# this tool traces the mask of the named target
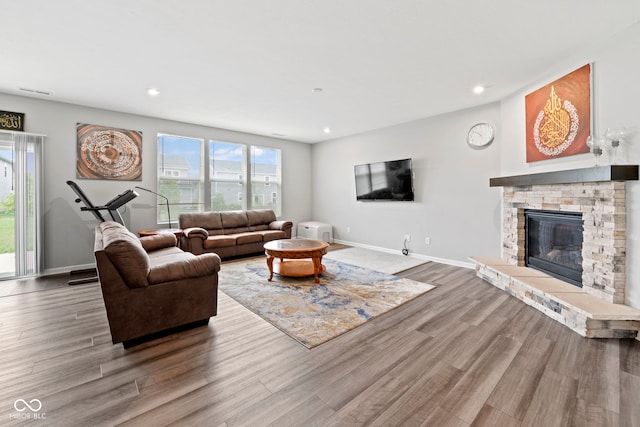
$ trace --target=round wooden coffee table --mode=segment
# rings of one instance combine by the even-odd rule
[[[301,239],[282,239],[268,242],[264,244],[265,253],[270,275],[268,281],[272,280],[274,272],[282,276],[295,277],[302,277],[314,275],[315,279],[315,283],[319,283],[319,279],[318,274],[322,273],[325,269],[321,262],[323,255],[327,253],[328,243],[319,240]],[[275,258],[279,258],[279,262],[274,263]]]

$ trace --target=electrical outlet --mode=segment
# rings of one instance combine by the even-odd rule
[[[349,233],[350,233],[350,227],[346,227],[346,232]]]
[[[430,245],[431,243],[431,238],[429,237],[425,237],[425,243],[426,245]]]
[[[404,235],[404,239],[406,242],[410,242],[411,240],[411,236],[409,235]]]

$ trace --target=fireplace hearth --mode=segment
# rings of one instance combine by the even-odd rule
[[[582,255],[583,239],[583,226],[582,213],[578,212],[548,211],[542,210],[525,210],[525,266],[542,271],[576,286],[582,287],[583,259]]]

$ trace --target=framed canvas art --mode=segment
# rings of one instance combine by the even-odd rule
[[[142,140],[142,132],[87,124],[77,123],[77,178],[92,179],[121,180],[133,180],[140,181],[142,177],[142,164],[141,160]]]
[[[591,132],[592,97],[591,83],[592,65],[588,64],[572,72],[527,95],[525,99],[526,121],[526,159],[527,163],[584,153],[588,153],[587,138]]]
[[[19,131],[24,131],[24,120],[25,114],[21,113],[5,111],[0,111],[0,130]]]

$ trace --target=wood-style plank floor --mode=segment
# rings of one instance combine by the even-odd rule
[[[219,292],[219,314],[207,326],[177,334],[126,350],[111,342],[99,285],[65,286],[67,276],[61,279],[62,286],[47,285],[47,290],[0,297],[0,425],[96,426],[107,425],[155,426],[167,425],[202,426],[514,426],[640,426],[640,342],[635,340],[597,340],[584,338],[477,278],[472,270],[429,262],[400,275],[435,285],[437,289],[310,351],[227,296]],[[17,399],[41,401],[42,408],[33,414],[20,402],[15,406]],[[24,418],[36,413],[41,419]]]

